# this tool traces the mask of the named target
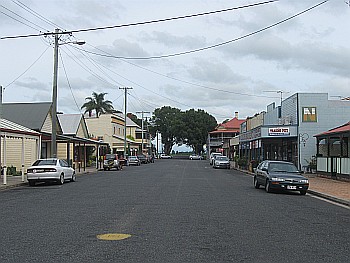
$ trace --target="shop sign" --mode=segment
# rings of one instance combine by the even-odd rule
[[[269,128],[268,134],[270,135],[268,136],[281,136],[290,135],[290,132],[289,127],[277,127],[275,128]]]

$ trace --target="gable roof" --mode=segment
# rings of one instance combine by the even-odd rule
[[[51,106],[51,102],[42,102],[38,103],[4,103],[2,109],[2,114],[4,118],[16,123],[37,131],[41,131],[48,114],[50,113]]]
[[[78,132],[79,127],[81,122],[83,119],[83,115],[81,114],[58,114],[57,116],[59,120],[62,130],[63,134],[66,135],[76,135]],[[85,127],[86,125],[86,124],[84,120],[83,123],[85,123]]]
[[[240,127],[240,125],[246,120],[241,120],[235,117],[235,118],[232,119],[225,123],[220,124],[216,127],[217,131],[219,129],[229,130],[236,129],[234,130],[238,129],[239,131]]]
[[[328,135],[343,133],[350,132],[350,122],[347,123],[342,125],[338,127],[333,128],[325,132],[321,133],[317,135],[314,135],[314,137],[316,137]]]

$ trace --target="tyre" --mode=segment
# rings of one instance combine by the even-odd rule
[[[76,180],[76,175],[77,174],[73,173],[70,181],[73,182],[77,181]]]
[[[254,178],[254,187],[257,189],[261,188],[260,187],[260,185],[257,180],[255,176]]]
[[[267,193],[271,193],[272,192],[269,180],[267,180],[265,186],[265,190]]]
[[[60,178],[58,182],[59,185],[63,185],[64,183],[64,175],[62,174],[61,173]]]
[[[37,183],[33,180],[29,180],[28,182],[29,186],[35,186],[35,183]]]
[[[308,190],[301,190],[300,193],[300,195],[306,195],[307,191]]]

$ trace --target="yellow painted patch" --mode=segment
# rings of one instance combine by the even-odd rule
[[[126,239],[132,236],[128,234],[109,233],[105,234],[97,235],[97,238],[101,240],[121,240]]]

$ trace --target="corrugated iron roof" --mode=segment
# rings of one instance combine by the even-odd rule
[[[0,122],[0,126],[1,130],[12,131],[10,132],[17,133],[21,133],[35,135],[40,135],[40,133],[21,125],[13,122],[6,119],[1,119]]]
[[[2,116],[6,119],[18,124],[22,125],[36,131],[41,131],[42,128],[47,116],[50,111],[51,106],[52,102],[42,102],[38,103],[4,103],[2,109]]]
[[[316,137],[326,135],[336,134],[339,133],[350,132],[350,122],[347,123],[342,125],[338,127],[333,128],[327,131],[313,136]]]

